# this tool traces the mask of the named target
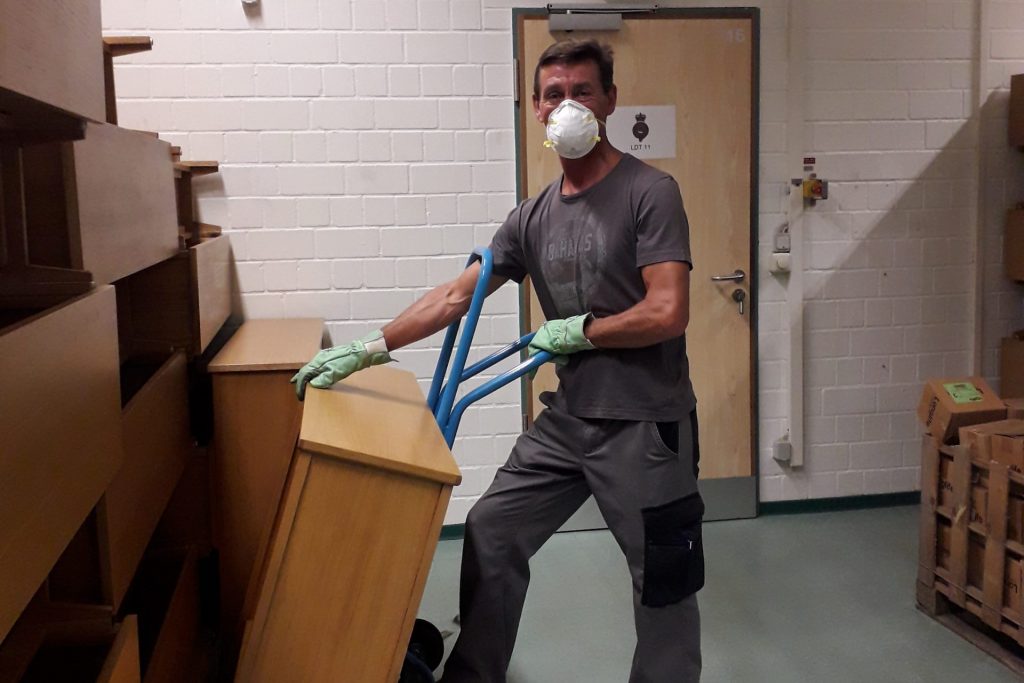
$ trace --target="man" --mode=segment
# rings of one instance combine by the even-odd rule
[[[563,175],[539,194],[516,207],[494,237],[491,293],[509,279],[519,282],[530,275],[547,320],[530,346],[558,354],[560,389],[541,397],[547,408],[517,442],[506,464],[467,516],[460,601],[461,633],[444,670],[446,683],[505,682],[529,580],[529,559],[591,494],[626,557],[632,578],[637,642],[629,682],[678,683],[699,680],[701,664],[697,591],[703,585],[704,571],[700,534],[703,504],[697,491],[698,450],[695,400],[690,383],[684,333],[688,322],[690,257],[687,221],[677,183],[669,176],[610,146],[603,125],[617,104],[611,50],[593,41],[568,41],[549,46],[536,66],[533,102],[536,119],[547,128],[548,143],[560,156]],[[391,360],[387,352],[431,335],[466,313],[480,267],[476,263],[451,282],[434,289],[381,330],[347,346],[323,351],[294,378],[301,398],[306,383],[323,388],[359,369]]]

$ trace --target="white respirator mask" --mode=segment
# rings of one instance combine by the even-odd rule
[[[569,159],[578,159],[589,153],[601,139],[599,135],[599,123],[592,111],[583,105],[571,99],[564,99],[549,115],[546,128],[547,139],[544,144],[545,147],[553,148],[561,157]]]

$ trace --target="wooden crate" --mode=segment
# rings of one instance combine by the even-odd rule
[[[199,355],[205,350],[232,312],[232,272],[230,244],[226,236],[207,239],[172,258],[133,275],[118,283],[118,307],[122,344],[129,343],[135,353],[158,351],[171,347],[186,348],[190,356]]]
[[[1024,616],[1021,606],[1021,563],[1024,558],[1024,543],[1007,538],[1010,498],[1024,495],[1024,476],[998,462],[974,459],[964,446],[944,446],[938,449],[932,440],[925,436],[922,447],[922,494],[917,601],[922,610],[994,655],[1015,671],[1024,675]],[[949,477],[949,484],[944,492],[940,482]],[[984,484],[985,496],[979,496],[977,491]],[[983,504],[987,509],[974,511],[973,507]]]
[[[114,624],[109,609],[41,605],[29,609],[0,647],[0,681],[28,683],[58,682],[137,683],[141,681],[137,623],[135,615],[126,616],[119,624]]]
[[[7,115],[0,119],[0,138],[29,132],[66,138],[77,137],[74,130],[80,130],[80,119],[103,120],[105,115],[103,59],[101,36],[101,0],[76,0],[72,2],[26,2],[22,0],[0,0],[3,29],[0,39],[0,107]]]
[[[149,134],[105,124],[89,124],[85,139],[74,143],[27,145],[21,150],[21,166],[24,179],[25,221],[29,260],[32,265],[90,270],[96,283],[111,283],[175,255],[179,247],[173,165],[170,159],[170,145]]]
[[[4,311],[0,320],[18,321],[0,331],[0,428],[4,454],[0,461],[0,518],[7,521],[0,526],[0,640],[5,636],[105,490],[121,462],[121,425],[114,290],[104,286],[55,308],[33,314],[32,310]]]

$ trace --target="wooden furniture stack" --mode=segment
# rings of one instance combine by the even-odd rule
[[[171,146],[151,134],[117,127],[113,93],[105,88],[105,53],[109,58],[148,46],[148,39],[102,39],[99,0],[35,3],[0,0],[0,20],[6,37],[0,45],[0,441],[0,680],[197,681],[199,620],[198,567],[204,550],[175,539],[175,519],[188,518],[191,511],[167,508],[174,496],[187,508],[189,496],[175,493],[183,474],[204,458],[193,437],[189,413],[189,365],[201,356],[230,313],[230,254],[226,237],[201,238],[182,250]]]
[[[290,460],[284,489],[265,548],[257,555],[248,593],[250,600],[236,682],[275,681],[392,683],[398,679],[451,492],[462,478],[412,372],[376,366],[355,374],[327,391],[308,389],[298,441]]]
[[[1002,340],[1000,352],[1000,369],[1001,391],[1004,398],[1015,398],[1024,397],[1024,330],[1021,330]],[[1018,282],[1024,282],[1024,203],[1018,202],[1016,206],[1007,211],[1004,238],[1004,264],[1007,277]],[[1024,74],[1018,74],[1011,77],[1011,92],[1008,125],[1008,139],[1010,146],[1019,149],[1024,149]]]

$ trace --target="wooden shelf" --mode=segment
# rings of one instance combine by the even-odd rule
[[[159,352],[170,347],[187,348],[190,357],[201,355],[232,313],[231,251],[228,237],[221,236],[203,240],[172,258],[128,277],[118,283],[119,324],[121,331],[122,346],[130,345],[132,354]]]
[[[169,144],[145,134],[105,124],[89,124],[85,140],[70,144],[37,145],[24,148],[19,155],[3,157],[5,178],[20,177],[23,183],[24,216],[11,215],[4,226],[9,244],[23,240],[30,265],[89,271],[97,283],[109,283],[175,255],[179,247],[172,164],[168,163]],[[23,237],[17,237],[19,218],[23,228]]]
[[[106,115],[105,119],[108,124],[118,124],[117,110],[116,89],[113,64],[114,58],[151,50],[153,45],[153,40],[147,36],[108,36],[103,38],[104,80]]]
[[[114,288],[107,285],[0,331],[0,433],[4,434],[4,457],[0,459],[0,519],[19,520],[18,524],[0,525],[0,566],[5,567],[0,587],[0,640],[6,634],[103,493],[121,462],[121,432]],[[74,347],[74,363],[54,363],[55,358],[67,358],[69,345]]]

